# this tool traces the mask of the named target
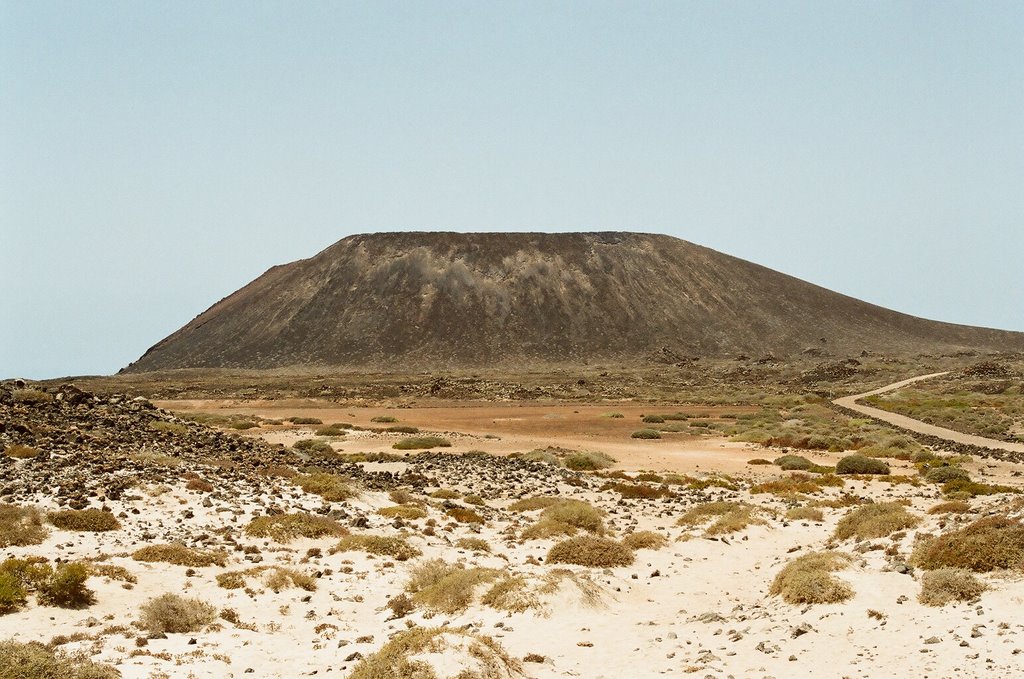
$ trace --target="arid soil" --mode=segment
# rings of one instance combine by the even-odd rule
[[[435,403],[430,407],[342,406],[320,401],[160,401],[99,397],[67,387],[20,387],[0,384],[0,448],[39,452],[0,455],[0,503],[43,511],[92,508],[110,512],[120,527],[102,532],[70,530],[45,519],[40,543],[4,545],[2,556],[87,563],[94,601],[75,609],[45,604],[37,592],[0,615],[0,641],[41,642],[59,654],[85,656],[127,677],[446,677],[619,678],[687,675],[721,677],[1018,677],[1024,628],[1017,613],[1024,599],[1021,564],[974,573],[986,588],[940,606],[919,602],[931,565],[919,559],[929,535],[949,533],[989,515],[1019,519],[1022,464],[978,457],[954,460],[987,494],[960,494],[955,511],[929,512],[954,499],[947,486],[924,479],[929,466],[889,458],[890,476],[834,475],[827,471],[851,451],[784,450],[671,430],[658,440],[632,439],[645,414],[683,412],[700,421],[726,421],[743,409],[666,403],[539,404]],[[772,586],[786,565],[816,551],[849,555],[833,586],[818,579],[794,604]],[[210,606],[210,618],[188,631],[161,631],[142,613],[148,602],[169,592]],[[856,510],[877,505],[910,515],[867,536],[836,533]],[[323,535],[288,539],[258,531],[261,522],[290,515],[326,521]],[[139,549],[175,543],[215,558],[212,565],[143,560]],[[269,421],[241,432],[182,419],[198,412],[257,416]],[[593,471],[568,469],[570,451],[608,453],[616,462]],[[796,452],[818,467],[803,473],[748,461],[773,458]],[[424,452],[394,449],[405,437],[437,435],[453,445]],[[556,547],[571,534],[611,542],[571,549],[567,564]],[[318,424],[290,424],[291,417],[346,423],[339,435],[317,436]],[[820,589],[849,591],[842,600],[814,603]],[[696,520],[692,513],[711,506],[734,512]],[[547,458],[521,457],[537,447],[549,451]],[[416,427],[417,434],[384,431],[391,426]],[[303,440],[321,441],[319,447],[291,447]],[[547,515],[549,501],[566,513]]]

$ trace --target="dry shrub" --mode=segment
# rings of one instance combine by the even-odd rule
[[[358,490],[351,485],[351,481],[344,477],[327,473],[317,472],[312,474],[296,476],[292,481],[306,492],[318,495],[328,502],[339,502],[358,496]]]
[[[672,496],[672,492],[664,487],[652,487],[647,485],[634,483],[609,483],[602,487],[601,490],[611,490],[619,493],[625,499],[655,499],[663,497]]]
[[[152,633],[186,633],[199,631],[217,619],[217,608],[198,599],[187,599],[171,593],[167,593],[146,602],[140,609],[140,623],[143,628]]]
[[[794,521],[805,520],[819,522],[823,521],[823,514],[820,509],[811,507],[794,507],[786,511],[786,518]]]
[[[635,559],[633,553],[629,548],[622,544],[606,538],[591,536],[583,536],[565,540],[554,545],[549,551],[547,557],[547,563],[562,563],[593,567],[603,567],[626,566],[631,565]]]
[[[246,586],[246,577],[250,571],[230,571],[217,574],[216,579],[218,586],[227,589],[240,589]]]
[[[635,551],[641,549],[650,549],[654,550],[661,549],[667,542],[667,538],[661,534],[653,531],[637,531],[627,535],[622,539],[622,544],[631,550]]]
[[[13,396],[15,401],[20,403],[31,404],[38,404],[50,402],[54,401],[54,396],[48,392],[41,389],[33,388],[28,388],[14,389]]]
[[[34,507],[22,507],[11,504],[0,504],[0,548],[14,546],[26,546],[40,544],[46,539],[48,532],[43,524],[42,513]]]
[[[342,538],[334,548],[332,552],[359,551],[384,556],[388,556],[400,561],[405,561],[420,556],[422,551],[409,544],[403,537],[388,537],[372,535],[350,535]]]
[[[90,575],[100,577],[108,578],[112,580],[134,584],[138,581],[136,576],[123,567],[110,564],[101,564],[90,562],[85,562],[85,565],[88,569]]]
[[[509,505],[508,510],[516,512],[524,512],[547,508],[563,501],[562,498],[550,496],[538,496],[534,497],[521,499]]]
[[[400,450],[421,450],[440,447],[451,447],[451,442],[441,437],[435,436],[419,436],[415,437],[409,437],[401,440],[393,444],[392,448]]]
[[[287,543],[298,538],[309,538],[313,539],[346,535],[348,531],[336,521],[327,517],[303,512],[297,512],[288,514],[256,517],[245,527],[245,532],[250,535],[260,537],[268,537],[279,543]]]
[[[437,490],[430,494],[430,498],[441,499],[455,499],[461,497],[460,493],[449,489],[442,489]]]
[[[940,503],[935,505],[929,509],[927,513],[931,515],[940,514],[963,514],[972,512],[969,502],[960,500],[954,500]]]
[[[486,502],[482,496],[478,494],[468,494],[463,497],[463,501],[468,504],[476,506],[485,506]]]
[[[68,510],[49,513],[48,518],[51,524],[60,529],[73,531],[90,532],[102,532],[120,529],[120,524],[115,516],[110,512],[97,509],[86,509],[82,510]]]
[[[921,590],[918,597],[919,602],[925,605],[939,607],[955,601],[970,601],[979,597],[988,587],[968,571],[956,568],[942,568],[937,570],[927,571],[921,577]]]
[[[273,567],[269,569],[265,578],[265,585],[276,593],[288,588],[294,587],[311,592],[317,589],[316,578],[308,574],[293,569],[282,567]]]
[[[399,505],[417,504],[417,499],[415,495],[406,488],[398,488],[390,491],[389,493],[389,497],[391,501]]]
[[[742,503],[725,501],[717,501],[697,505],[686,511],[677,521],[677,525],[688,527],[693,527],[709,522],[712,518],[722,516],[741,507]]]
[[[847,583],[835,577],[830,573],[845,569],[853,559],[849,555],[836,552],[817,552],[801,556],[788,563],[776,576],[770,588],[770,595],[781,596],[788,604],[806,604],[835,603],[845,601],[853,596],[853,590]]]
[[[521,537],[528,540],[539,539],[546,539],[554,537],[567,536],[574,536],[578,531],[578,529],[568,524],[557,521],[546,519],[540,519],[522,531]]]
[[[447,510],[445,513],[458,523],[481,524],[485,523],[485,519],[478,513],[470,509],[462,507],[454,507]]]
[[[476,635],[466,630],[447,628],[423,628],[417,627],[394,636],[377,652],[362,659],[354,669],[348,679],[435,679],[439,676],[428,660],[447,658],[444,667],[464,667],[457,676],[461,679],[511,679],[522,676],[519,663],[508,655],[500,645],[490,637]]]
[[[820,492],[823,486],[836,486],[841,487],[845,484],[844,480],[832,474],[826,474],[819,476],[811,476],[807,474],[796,472],[787,477],[781,477],[753,485],[750,489],[751,494],[769,493],[782,496],[788,496],[800,494],[812,494]]]
[[[852,510],[839,521],[834,533],[835,538],[841,540],[853,537],[860,539],[870,539],[888,536],[898,531],[914,527],[920,522],[919,518],[909,513],[904,505],[897,502],[865,504]]]
[[[541,602],[537,594],[529,585],[526,579],[521,575],[505,575],[491,586],[480,599],[481,604],[498,610],[516,613],[521,613],[528,610],[540,608]]]
[[[119,679],[122,675],[118,670],[108,665],[100,664],[79,656],[70,656],[60,652],[56,652],[37,642],[21,643],[12,640],[0,641],[0,676],[4,679]]]
[[[426,517],[427,513],[423,508],[416,505],[397,505],[381,508],[377,513],[382,516],[390,518],[399,518],[407,520],[421,519]]]
[[[747,503],[724,501],[718,501],[698,505],[687,510],[677,521],[677,525],[688,527],[693,527],[701,525],[715,519],[713,523],[705,529],[705,534],[710,536],[737,532],[744,529],[750,525],[763,525],[767,522],[757,515],[761,510]]]
[[[499,570],[484,568],[466,568],[460,564],[450,564],[440,559],[432,559],[412,569],[409,580],[405,588],[412,596],[415,603],[428,610],[448,614],[453,614],[463,611],[471,605],[476,586],[491,581],[499,577]]]
[[[191,549],[179,543],[146,546],[134,552],[131,557],[138,562],[160,562],[189,567],[206,567],[214,565],[225,566],[227,555],[222,551],[207,551]]]
[[[206,493],[213,492],[215,488],[213,484],[200,478],[189,479],[186,485],[186,490],[201,492]]]
[[[604,512],[585,502],[578,500],[564,499],[546,508],[541,514],[541,520],[552,521],[582,529],[593,534],[603,534],[604,530],[603,518]]]
[[[1024,527],[1019,520],[997,515],[980,519],[963,528],[949,532],[933,538],[921,537],[915,546],[911,560],[913,564],[927,570],[946,568],[960,568],[976,572],[987,572],[995,570],[1024,569]]]
[[[468,537],[466,538],[460,538],[456,543],[456,548],[465,549],[478,552],[484,552],[488,553],[492,550],[489,544],[486,540],[479,538]]]
[[[34,447],[16,444],[5,447],[4,451],[4,455],[11,458],[18,459],[31,459],[37,457],[41,451]]]

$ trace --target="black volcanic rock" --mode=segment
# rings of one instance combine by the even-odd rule
[[[669,236],[629,233],[410,233],[352,235],[310,258],[273,268],[250,284],[221,301],[151,349],[125,371],[134,372],[184,368],[280,368],[299,365],[394,370],[475,367],[516,367],[597,361],[635,363],[661,356],[793,355],[814,347],[828,353],[948,351],[962,349],[1023,350],[1024,334],[927,321],[862,302],[766,268]]]

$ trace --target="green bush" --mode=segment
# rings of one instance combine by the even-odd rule
[[[647,423],[657,424],[664,423],[665,419],[658,415],[647,415],[642,418],[642,422]]]
[[[95,601],[94,592],[84,586],[89,576],[89,570],[84,564],[76,563],[68,563],[58,566],[51,578],[39,587],[38,597],[41,604],[66,608],[80,608],[90,605]]]
[[[10,573],[0,571],[0,614],[4,614],[12,612],[24,605],[27,600],[27,593],[19,578]]]
[[[662,437],[660,432],[656,430],[647,428],[634,431],[630,436],[635,439],[647,439],[645,440],[661,439]]]
[[[888,464],[882,460],[854,454],[841,458],[836,466],[836,474],[855,474],[886,475],[890,474],[890,468]]]
[[[774,459],[774,464],[779,466],[782,470],[791,471],[805,471],[810,469],[815,465],[810,460],[802,456],[796,455],[784,455]]]
[[[946,466],[935,467],[928,470],[925,475],[925,480],[929,482],[940,484],[947,483],[951,481],[971,481],[968,471],[956,466],[948,465]]]

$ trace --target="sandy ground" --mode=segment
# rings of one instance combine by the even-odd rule
[[[97,558],[126,568],[139,578],[134,586],[94,576],[90,581],[98,602],[78,612],[35,605],[0,617],[0,637],[47,642],[59,635],[79,635],[60,646],[114,664],[125,677],[347,677],[359,661],[409,626],[445,626],[491,637],[513,657],[542,656],[542,662],[524,662],[516,677],[611,679],[690,675],[712,677],[1018,677],[1022,668],[1024,584],[1018,576],[983,575],[990,588],[977,601],[934,608],[917,603],[921,573],[894,570],[891,554],[909,556],[916,532],[935,532],[974,519],[1007,498],[1000,496],[972,500],[972,514],[961,517],[928,516],[927,509],[942,500],[938,487],[851,480],[842,488],[825,488],[815,499],[836,498],[841,492],[875,500],[905,499],[922,525],[892,537],[837,545],[856,557],[853,566],[837,575],[851,585],[856,595],[845,603],[795,606],[767,594],[774,576],[791,558],[825,548],[846,508],[824,509],[824,521],[786,521],[782,515],[791,502],[769,495],[713,488],[664,500],[629,500],[592,482],[582,486],[525,478],[502,487],[487,476],[456,467],[438,486],[484,496],[487,521],[483,525],[451,522],[442,503],[424,498],[429,517],[399,525],[376,511],[393,503],[384,492],[363,491],[356,499],[326,504],[356,534],[405,536],[423,555],[406,562],[355,552],[329,553],[336,539],[300,540],[281,545],[243,532],[250,519],[267,511],[322,511],[326,503],[283,479],[269,479],[264,487],[222,487],[209,494],[185,490],[185,481],[168,488],[143,488],[119,500],[96,500],[121,517],[122,529],[108,533],[74,533],[53,529],[43,545],[3,549],[4,557],[37,554],[68,560]],[[388,413],[406,424],[449,433],[455,453],[478,449],[500,454],[550,445],[606,451],[618,459],[620,469],[699,473],[724,470],[753,480],[780,474],[777,468],[745,465],[750,457],[773,457],[779,453],[716,439],[666,436],[661,442],[628,439],[644,412],[672,412],[685,406],[476,405],[401,409],[317,407],[309,403],[173,402],[161,407],[258,414],[264,417],[305,416],[369,426],[373,417]],[[505,510],[514,498],[539,492],[586,500],[604,511],[609,533],[616,538],[637,530],[654,530],[669,539],[661,550],[637,550],[634,565],[611,568],[567,567],[586,588],[567,582],[540,597],[539,609],[511,613],[484,605],[477,595],[466,610],[449,615],[419,610],[395,620],[385,603],[402,590],[415,566],[431,558],[493,568],[540,583],[552,570],[544,558],[556,539],[523,540],[520,532],[538,516]],[[242,626],[224,622],[206,631],[145,640],[134,624],[141,604],[168,591],[236,610]],[[677,517],[692,504],[726,498],[755,504],[767,523],[721,538],[676,525]],[[174,541],[201,547],[231,549],[227,567],[194,568],[134,561],[130,554],[141,545]],[[284,565],[317,576],[317,589],[272,591],[256,575],[245,590],[218,587],[216,574],[255,566]],[[334,446],[349,452],[389,451],[399,435],[355,432]],[[967,465],[973,474],[1019,485],[1020,465],[977,460]],[[288,442],[311,435],[309,428],[282,427],[260,432],[271,441]],[[454,546],[464,536],[487,540],[491,554]],[[817,463],[834,463],[838,454],[807,455]],[[719,417],[730,409],[702,409],[694,415]],[[911,473],[906,463],[895,463],[895,473]],[[625,414],[621,420],[602,417],[613,410]],[[48,497],[39,495],[35,504],[48,508]]]
[[[376,416],[396,417],[397,424],[416,426],[426,433],[436,433],[450,439],[452,452],[482,451],[500,455],[554,446],[578,450],[596,450],[610,454],[618,461],[617,468],[629,471],[656,470],[684,473],[712,469],[728,473],[750,472],[746,463],[755,447],[718,438],[698,438],[682,433],[664,433],[662,440],[637,440],[630,437],[631,433],[646,426],[641,421],[644,414],[684,412],[695,419],[718,420],[724,414],[738,414],[757,410],[749,406],[714,407],[673,404],[646,405],[600,404],[560,404],[534,405],[471,403],[405,408],[340,408],[329,402],[305,401],[280,401],[256,403],[232,400],[179,401],[156,401],[159,407],[179,412],[235,413],[277,419],[292,417],[316,417],[325,423],[346,422],[363,427],[387,427],[371,421]],[[392,445],[406,435],[355,432],[331,444],[338,452],[394,452]],[[271,442],[289,444],[300,438],[312,436],[312,427],[261,428],[257,434]],[[622,418],[607,417],[611,413],[622,413]]]

